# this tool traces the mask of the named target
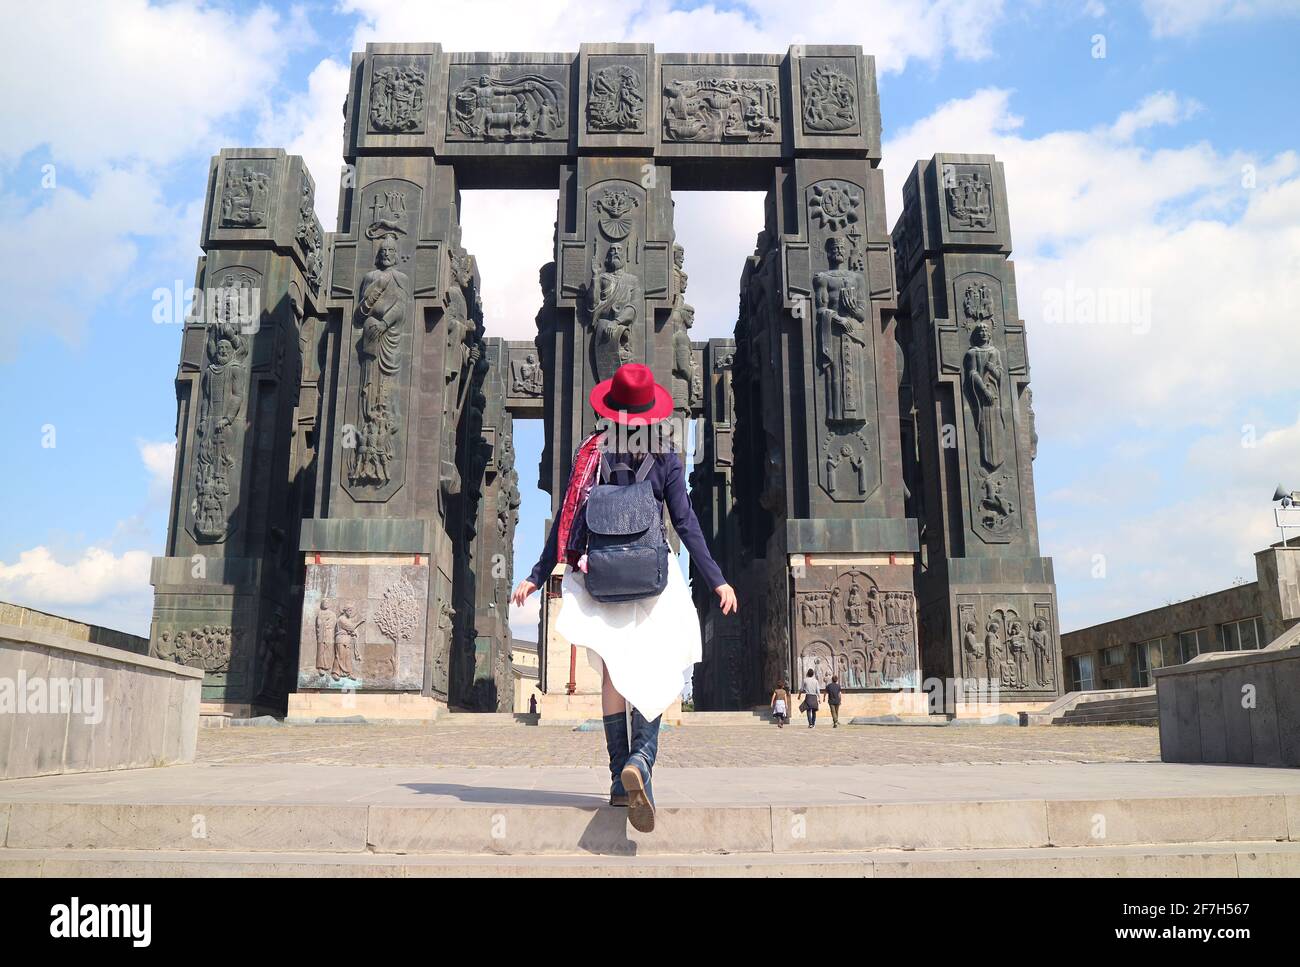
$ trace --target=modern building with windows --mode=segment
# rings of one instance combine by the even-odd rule
[[[1275,545],[1256,553],[1257,580],[1061,635],[1067,691],[1145,687],[1153,685],[1152,669],[1187,662],[1204,652],[1253,650],[1262,648],[1300,621],[1300,546]]]

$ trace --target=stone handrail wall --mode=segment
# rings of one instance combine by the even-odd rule
[[[0,779],[147,767],[194,761],[203,671],[118,649],[80,641],[44,630],[0,624]]]

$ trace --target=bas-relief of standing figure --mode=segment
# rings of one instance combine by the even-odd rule
[[[1001,406],[1002,384],[1005,375],[999,351],[992,343],[990,328],[986,322],[981,322],[974,329],[971,337],[972,345],[965,355],[963,368],[965,385],[973,410],[979,441],[981,463],[991,471],[1003,464],[1003,437],[1005,430],[1005,420]]]
[[[963,649],[966,659],[966,668],[968,673],[975,673],[976,663],[984,659],[984,649],[980,642],[976,632],[976,625],[973,620],[966,623],[963,634]]]
[[[1045,621],[1040,618],[1033,623],[1030,638],[1033,654],[1036,681],[1040,687],[1050,687],[1052,683],[1050,675],[1050,640]]]
[[[244,386],[246,370],[244,359],[247,353],[247,337],[240,332],[237,307],[240,294],[236,287],[227,287],[221,292],[217,318],[207,328],[206,354],[207,360],[201,379],[201,399],[197,426],[195,530],[200,539],[216,541],[224,540],[228,526],[228,511],[226,501],[230,494],[228,472],[236,465],[231,449],[231,432],[243,411],[245,393]]]
[[[870,335],[866,327],[867,310],[860,295],[867,287],[861,273],[847,267],[850,253],[848,240],[844,236],[833,235],[826,239],[826,252],[830,269],[816,274],[813,281],[817,330],[817,366],[823,375],[826,391],[827,420],[834,422],[853,422],[866,420],[869,415],[864,393],[867,385],[867,370]]]
[[[334,632],[339,614],[332,609],[328,600],[321,600],[315,622],[317,648],[315,666],[317,673],[323,676],[330,673],[334,660]]]
[[[353,605],[347,605],[342,608],[335,624],[333,664],[331,670],[331,676],[335,681],[344,678],[354,678],[353,657],[357,650],[357,631],[366,620],[356,616]]]
[[[455,448],[456,435],[482,353],[479,328],[470,307],[470,297],[478,295],[474,290],[474,262],[468,252],[457,249],[451,257],[452,278],[447,295],[447,306],[444,314],[447,339],[444,374],[446,388],[442,432],[442,484],[445,494],[458,494],[461,489],[461,478]]]
[[[589,296],[593,332],[594,350],[597,378],[601,380],[611,378],[618,367],[633,360],[632,330],[638,320],[642,298],[640,282],[636,275],[626,270],[626,255],[623,243],[610,244],[605,257],[605,271],[598,272]]]
[[[1013,621],[1009,627],[1007,640],[1010,653],[1010,660],[1008,670],[1007,683],[1010,687],[1017,688],[1027,687],[1028,660],[1028,653],[1022,624],[1018,621]]]
[[[702,379],[692,346],[689,332],[694,322],[695,308],[684,301],[684,296],[688,279],[687,273],[683,270],[684,250],[682,246],[673,244],[674,275],[677,281],[675,298],[669,321],[671,327],[673,356],[672,391],[675,411],[688,414],[702,401]]]
[[[396,236],[389,234],[381,238],[374,268],[363,277],[354,322],[363,331],[357,347],[360,366],[359,415],[362,425],[358,430],[359,440],[351,476],[352,482],[382,485],[387,482],[386,470],[393,457],[391,437],[396,433],[391,383],[400,370],[401,335],[411,291],[408,275],[395,268],[399,255]]]
[[[991,618],[986,627],[985,646],[984,650],[985,654],[987,677],[990,683],[1003,680],[1003,645],[1001,640],[999,625]]]

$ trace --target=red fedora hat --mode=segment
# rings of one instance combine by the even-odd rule
[[[629,363],[620,367],[611,379],[600,382],[591,390],[589,401],[597,413],[621,424],[650,424],[659,422],[672,415],[673,403],[671,393],[656,382],[652,371],[643,364]]]

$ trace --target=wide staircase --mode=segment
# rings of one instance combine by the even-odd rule
[[[1157,697],[1154,688],[1141,693],[1115,698],[1082,702],[1065,711],[1053,724],[1060,725],[1115,725],[1120,724],[1157,726],[1159,718]]]
[[[262,767],[256,775],[231,767],[187,767],[94,777],[57,777],[0,783],[0,876],[366,876],[619,877],[666,876],[1029,877],[1062,876],[1300,876],[1300,787],[1289,770],[1239,769],[1230,785],[1210,767],[1124,763],[1098,766],[942,767],[942,786],[921,766],[893,767],[894,783],[870,783],[877,801],[842,794],[835,802],[798,797],[792,777],[765,778],[769,770],[732,770],[661,806],[653,834],[631,830],[624,811],[601,804],[596,769],[586,781],[571,769],[547,791],[526,784],[544,781],[543,769],[493,773],[472,786],[470,776],[490,771]],[[663,774],[666,800],[674,785],[692,778],[688,769]],[[827,790],[844,789],[852,774],[822,780]]]

